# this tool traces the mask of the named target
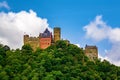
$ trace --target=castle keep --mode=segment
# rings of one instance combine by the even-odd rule
[[[61,29],[59,27],[55,27],[54,30],[54,38],[53,38],[52,34],[53,33],[48,30],[49,29],[44,29],[46,30],[42,33],[40,33],[38,37],[29,37],[29,35],[24,35],[24,44],[30,44],[30,46],[34,49],[32,50],[36,50],[37,47],[38,49],[38,47],[42,49],[46,49],[48,47],[53,43],[56,42],[56,41],[61,39]]]

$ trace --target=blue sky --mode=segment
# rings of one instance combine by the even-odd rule
[[[10,13],[8,12],[16,13],[16,14],[21,12],[22,11],[26,11],[26,13],[30,13],[29,11],[31,10],[37,14],[37,17],[39,17],[42,19],[47,19],[47,25],[48,23],[50,28],[54,28],[56,26],[61,27],[62,31],[62,38],[70,40],[70,42],[74,44],[78,44],[82,47],[85,47],[86,44],[91,45],[97,45],[99,49],[99,53],[102,58],[106,58],[107,59],[115,64],[120,65],[120,60],[118,60],[119,63],[115,63],[118,61],[112,60],[115,58],[107,58],[110,56],[105,56],[111,54],[109,55],[113,56],[112,50],[114,46],[115,45],[120,42],[118,37],[120,37],[119,34],[120,30],[120,9],[119,11],[120,5],[120,1],[118,0],[24,0],[26,1],[18,0],[0,0],[1,6],[0,7],[0,13],[4,12],[6,14]],[[97,24],[96,27],[92,28],[90,23]],[[103,22],[101,23],[94,22],[100,17],[102,17],[98,20]],[[4,3],[9,6],[7,7],[1,5],[3,3]],[[115,55],[120,55],[118,50]],[[90,29],[92,29],[92,31],[94,31],[95,28],[95,32],[90,32],[89,34]],[[98,33],[98,32],[105,33],[102,35]],[[116,36],[117,34],[117,37],[113,37],[111,36]],[[87,26],[87,28],[84,27]],[[120,47],[119,44],[118,47]],[[100,28],[99,26],[100,23]],[[104,24],[105,22],[105,26]],[[110,35],[109,33],[110,31]]]

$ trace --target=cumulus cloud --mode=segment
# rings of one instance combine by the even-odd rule
[[[84,29],[86,32],[86,36],[87,38],[91,38],[98,41],[102,40],[106,38],[108,33],[106,33],[106,29],[109,33],[109,28],[106,24],[106,23],[102,21],[102,16],[97,16],[95,20],[91,22],[89,23],[91,24],[86,25],[84,28]],[[99,36],[98,37],[98,35],[99,35]]]
[[[74,44],[79,47],[80,47],[80,44]]]
[[[5,8],[9,10],[10,8],[6,1],[2,1],[4,2],[0,2],[0,8]]]
[[[120,66],[120,28],[116,27],[117,28],[112,28],[112,27],[106,24],[107,23],[102,20],[102,16],[100,15],[101,16],[96,16],[95,20],[91,21],[88,25],[84,26],[84,30],[86,31],[86,37],[97,41],[99,42],[100,41],[106,39],[110,41],[112,45],[112,47],[109,51],[108,49],[106,56],[102,57],[103,56],[99,56],[101,57],[108,60],[113,63]]]
[[[40,33],[44,31],[46,27],[47,28],[51,31],[53,30],[50,28],[48,22],[47,24],[47,19],[38,17],[36,13],[37,12],[32,11],[34,10],[29,10],[29,12],[23,11],[17,12],[19,13],[10,12],[6,13],[2,12],[0,12],[0,42],[10,46],[10,47],[15,49],[17,48],[21,48],[21,47],[23,44],[23,36],[24,34],[28,34],[32,36],[38,36],[39,34]]]

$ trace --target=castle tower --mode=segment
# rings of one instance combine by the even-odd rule
[[[54,30],[54,42],[56,42],[56,41],[61,39],[61,29],[59,27],[55,27]]]
[[[28,43],[29,39],[29,35],[24,35],[24,45]]]
[[[90,46],[86,45],[85,48],[85,53],[87,57],[91,60],[97,59],[98,57],[98,48],[95,46]]]

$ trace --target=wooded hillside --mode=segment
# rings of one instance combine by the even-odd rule
[[[24,45],[21,50],[19,49],[14,50],[10,50],[10,49],[8,46],[0,45],[0,80],[120,80],[120,67],[118,67],[112,64],[105,60],[101,62],[98,58],[94,61],[90,61],[84,54],[83,50],[76,46],[72,44],[68,44],[64,41],[60,40],[62,41],[58,41],[53,45],[44,50],[39,49],[39,48],[35,51],[33,51],[31,47],[28,45]]]

